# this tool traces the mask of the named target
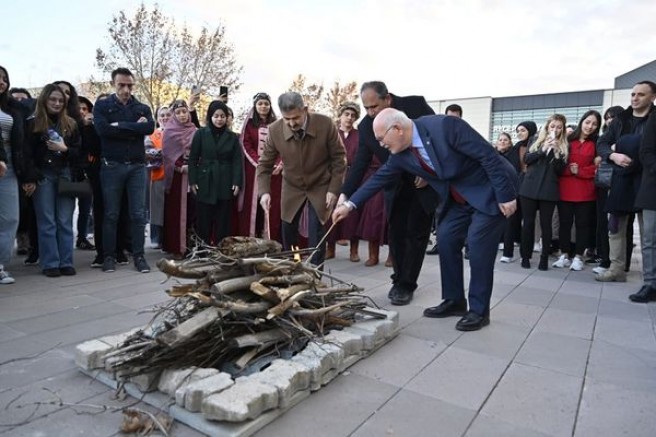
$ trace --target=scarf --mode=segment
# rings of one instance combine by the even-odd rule
[[[191,146],[192,139],[197,129],[195,125],[191,122],[191,116],[187,123],[181,123],[173,114],[165,126],[162,142],[162,151],[165,180],[165,186],[167,190],[171,188],[176,161],[182,156],[188,156]]]

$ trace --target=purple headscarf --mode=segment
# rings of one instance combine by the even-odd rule
[[[172,183],[175,166],[176,161],[183,155],[188,156],[191,146],[193,136],[197,129],[195,125],[191,122],[191,116],[186,123],[181,123],[175,115],[175,107],[186,106],[181,104],[176,105],[175,102],[171,107],[171,117],[164,128],[162,147],[163,162],[165,177],[165,183],[166,189],[170,189]]]

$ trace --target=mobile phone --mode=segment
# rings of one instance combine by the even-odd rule
[[[228,99],[228,87],[226,86],[220,86],[219,93],[220,99],[227,103]]]
[[[556,138],[556,133],[555,131],[551,131],[549,134],[550,138],[553,140],[557,139]]]
[[[200,89],[199,85],[195,84],[191,87],[191,94],[194,95],[200,94]]]

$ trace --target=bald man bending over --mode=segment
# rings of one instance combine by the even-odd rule
[[[489,324],[490,301],[493,284],[493,273],[498,244],[503,231],[504,219],[515,212],[518,180],[516,173],[507,161],[500,157],[484,138],[460,118],[438,115],[421,117],[413,121],[400,111],[389,108],[380,112],[373,122],[375,137],[392,154],[387,162],[346,202],[338,207],[333,214],[334,222],[345,218],[351,210],[360,206],[370,197],[404,171],[423,178],[445,203],[441,213],[438,229],[442,293],[443,301],[439,306],[427,308],[424,312],[425,317],[441,318],[452,316],[461,316],[455,328],[462,331],[477,330]],[[462,249],[466,238],[469,242],[471,275],[468,302],[464,293]]]

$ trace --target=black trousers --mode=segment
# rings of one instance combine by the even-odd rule
[[[230,234],[231,226],[231,222],[232,198],[225,200],[220,200],[215,204],[210,204],[198,201],[196,204],[196,231],[199,237],[208,245],[213,245]]]
[[[292,250],[290,246],[298,246],[299,232],[299,224],[302,213],[306,205],[308,206],[308,243],[309,247],[316,247],[323,238],[325,234],[325,229],[312,205],[306,202],[301,207],[295,215],[291,223],[281,221],[281,228],[284,250]],[[325,260],[325,255],[326,245],[325,241],[309,261],[316,266],[322,265]]]
[[[576,202],[560,201],[558,205],[559,217],[559,240],[561,253],[570,255],[574,254],[579,255],[583,255],[585,248],[593,246],[593,239],[596,229],[593,228],[594,217],[596,213],[595,201],[581,202]],[[576,226],[576,240],[574,250],[571,246],[571,230],[574,223]]]
[[[403,183],[395,195],[391,212],[389,216],[388,238],[390,251],[392,255],[394,272],[392,276],[393,284],[408,291],[414,291],[417,287],[417,279],[422,267],[434,215],[434,211],[427,212],[420,201],[416,188],[408,183]]]
[[[517,209],[514,214],[507,218],[506,218],[503,237],[503,242],[504,246],[503,253],[504,257],[512,258],[514,254],[514,246],[515,242],[521,241],[521,234],[522,230],[521,226],[522,220],[522,215],[521,202],[517,201]]]
[[[550,243],[552,239],[552,216],[557,203],[556,201],[549,201],[532,199],[521,196],[523,224],[522,227],[522,235],[520,247],[520,252],[522,259],[530,259],[535,241],[535,220],[538,209],[540,214],[540,222],[543,242],[541,255],[548,256],[550,249]]]

